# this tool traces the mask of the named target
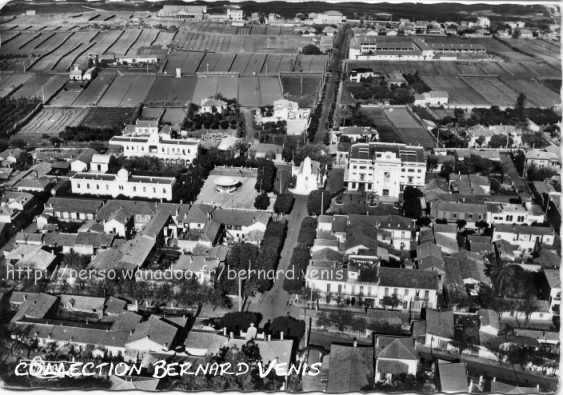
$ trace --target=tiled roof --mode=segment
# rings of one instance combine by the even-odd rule
[[[373,382],[374,364],[374,351],[373,346],[359,346],[355,347],[342,345],[332,344],[330,350],[330,364],[328,376],[327,392],[332,393],[339,393],[358,392],[366,387]]]
[[[453,311],[449,310],[447,311],[443,311],[427,310],[426,315],[426,329],[427,333],[445,338],[452,339],[454,338],[454,316]]]

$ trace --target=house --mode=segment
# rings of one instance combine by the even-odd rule
[[[324,187],[325,177],[321,168],[320,162],[314,161],[308,156],[301,162],[300,166],[292,166],[292,176],[295,177],[295,186],[289,190],[294,194],[299,195],[308,195],[313,191]]]
[[[330,347],[328,372],[326,393],[345,393],[360,392],[374,382],[374,348],[372,345],[366,346],[360,346],[356,342],[352,345],[331,344]]]
[[[0,199],[0,223],[12,223],[17,220],[24,211],[28,209],[34,199],[34,195],[26,192],[10,191],[5,191]]]
[[[555,234],[554,230],[550,227],[503,224],[496,224],[493,228],[493,234],[492,238],[494,242],[499,240],[503,240],[511,244],[518,246],[518,249],[524,252],[532,252],[537,247],[542,244],[553,247]]]
[[[439,359],[437,363],[439,377],[440,379],[440,391],[444,393],[466,393],[470,391],[467,372],[467,368],[464,362],[450,362]]]
[[[62,309],[68,312],[80,313],[93,315],[99,319],[103,318],[105,302],[105,298],[79,295],[61,294],[59,297],[59,304]]]
[[[376,352],[375,381],[378,382],[383,381],[390,382],[395,375],[404,374],[416,376],[418,369],[418,357],[415,351],[413,338],[408,337],[402,338],[387,336],[377,336],[375,343]]]
[[[0,153],[0,162],[3,168],[13,168],[17,163],[21,161],[22,155],[24,155],[25,151],[19,148],[8,148]]]
[[[369,141],[379,140],[379,133],[375,128],[371,127],[349,126],[342,126],[337,130],[331,130],[331,144],[337,144],[341,141],[343,137],[347,140],[352,143],[356,143],[360,140]]]
[[[273,101],[272,115],[263,115],[261,111],[256,112],[255,120],[258,125],[266,123],[285,121],[288,135],[301,135],[307,129],[311,114],[311,109],[307,108],[300,108],[298,102],[283,98]]]
[[[40,320],[53,313],[58,305],[58,297],[44,293],[31,293],[13,292],[9,301],[11,308],[16,307],[17,310],[10,322],[17,324],[22,323],[29,319],[34,320]]]
[[[323,13],[318,13],[314,14],[313,24],[324,25],[338,25],[344,22],[346,18],[340,11],[330,10]]]
[[[476,229],[476,223],[486,219],[486,208],[485,204],[469,203],[446,201],[438,201],[431,204],[431,216],[438,220],[444,220],[452,224],[458,224],[458,221],[465,221],[465,227],[472,229]]]
[[[494,337],[498,336],[499,332],[501,328],[500,323],[499,316],[497,312],[491,309],[479,309],[480,326],[479,328],[480,338],[487,337],[487,336]],[[485,343],[482,340],[481,343]]]
[[[488,177],[475,174],[465,174],[451,173],[449,176],[449,188],[451,192],[456,193],[461,196],[484,195],[490,195],[490,182]]]
[[[173,196],[173,187],[176,181],[175,177],[157,177],[133,175],[123,168],[115,174],[78,173],[70,177],[71,187],[72,194],[85,195],[112,196],[114,198],[121,195],[126,197],[135,198],[160,199],[162,200],[171,201]]]
[[[179,329],[175,326],[166,322],[157,316],[151,315],[147,320],[142,322],[136,326],[134,330],[125,343],[125,348],[136,352],[138,357],[150,352],[166,352],[173,348]]]
[[[112,157],[112,155],[104,154],[99,154],[95,153],[97,154],[92,155],[90,163],[90,171],[98,173],[107,173],[109,169],[109,163]]]
[[[486,222],[493,225],[500,224],[505,224],[526,225],[530,226],[534,224],[543,223],[545,220],[545,214],[540,206],[533,204],[529,204],[525,205],[521,204],[505,203],[486,203],[486,212],[487,210]]]
[[[51,197],[45,204],[43,214],[54,217],[61,221],[65,221],[82,222],[88,220],[94,220],[96,214],[103,204],[103,200],[93,199],[70,198],[56,197]]]
[[[129,211],[124,208],[118,208],[109,215],[103,223],[103,228],[105,233],[110,234],[114,234],[122,238],[126,238],[134,224],[133,216]]]
[[[72,68],[69,73],[69,80],[74,81],[82,81],[83,70],[82,72],[82,70],[78,64],[74,64]]]
[[[378,72],[374,72],[373,69],[365,67],[358,67],[353,69],[350,73],[349,78],[350,81],[358,83],[365,79],[379,77],[382,75]]]
[[[88,255],[90,256],[96,254],[99,249],[106,249],[111,247],[113,243],[114,239],[114,235],[104,233],[92,232],[78,232],[76,236],[72,250],[79,254],[84,255]]]
[[[419,270],[426,270],[433,271],[438,273],[440,278],[444,277],[445,271],[445,262],[443,256],[442,250],[433,242],[424,242],[426,243],[419,244],[416,248],[416,258],[418,265]]]
[[[216,258],[199,255],[182,254],[177,261],[172,264],[170,268],[173,272],[185,273],[189,273],[191,278],[195,278],[201,285],[213,285],[214,280],[220,264],[220,260]]]
[[[468,147],[473,148],[478,147],[488,147],[493,136],[500,135],[507,137],[507,147],[518,147],[522,145],[522,140],[523,130],[517,127],[510,125],[491,125],[487,127],[480,125],[475,125],[466,130],[466,133],[469,139]]]
[[[549,298],[550,310],[555,314],[559,315],[560,310],[561,296],[561,286],[560,273],[558,269],[544,269],[543,272],[547,282],[549,291]]]
[[[442,311],[429,310],[426,311],[426,331],[424,345],[432,350],[433,349],[442,349],[447,350],[454,338],[454,314],[452,310]]]
[[[95,150],[88,148],[83,149],[78,156],[70,162],[70,170],[73,172],[84,172],[88,170],[91,161],[93,156],[96,152]]]
[[[543,149],[535,149],[527,150],[525,153],[526,160],[525,161],[525,168],[527,169],[532,166],[539,168],[550,168],[556,170],[561,170],[561,155],[558,146],[550,146]]]
[[[449,99],[449,95],[447,91],[436,90],[432,90],[428,92],[424,92],[420,94],[415,94],[414,103],[415,106],[427,106],[432,107],[447,106]]]
[[[209,97],[210,98],[205,98],[201,100],[199,112],[202,114],[209,113],[214,113],[216,112],[220,114],[227,109],[227,102],[222,100]]]
[[[10,267],[14,267],[22,269],[32,269],[38,271],[46,271],[51,268],[56,259],[55,254],[46,251],[39,246],[31,245],[24,245],[17,245],[12,251],[4,251],[4,257],[9,268]]]

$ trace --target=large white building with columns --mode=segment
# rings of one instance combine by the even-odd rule
[[[345,172],[344,181],[348,191],[362,191],[374,193],[384,199],[397,200],[406,186],[423,187],[425,182],[426,164],[423,148],[394,143],[360,143],[352,145],[348,157],[348,161]]]
[[[173,138],[170,126],[165,126],[159,131],[158,120],[137,120],[135,125],[127,125],[121,136],[115,136],[109,140],[109,144],[115,146],[120,146],[125,157],[136,157],[147,156],[156,157],[164,161],[179,163],[187,165],[191,164],[197,157],[199,144],[199,140],[191,138]]]

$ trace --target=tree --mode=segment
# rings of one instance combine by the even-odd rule
[[[308,209],[310,215],[319,215],[326,212],[330,205],[330,194],[323,189],[312,191],[308,197],[307,205]],[[322,203],[322,208],[320,207]]]
[[[411,218],[417,219],[422,216],[422,211],[420,201],[420,199],[423,195],[421,191],[415,187],[407,186],[403,192],[403,212],[404,216]]]
[[[265,192],[263,192],[257,196],[254,203],[254,207],[259,210],[265,210],[269,207],[270,203],[270,200],[268,196]]]
[[[294,198],[292,194],[290,193],[284,193],[279,195],[278,195],[274,204],[274,211],[277,213],[288,214],[290,213],[294,203]]]
[[[322,53],[321,51],[316,45],[312,44],[307,44],[309,45],[305,45],[302,49],[302,54],[307,55],[321,55]]]
[[[273,162],[269,160],[264,160],[259,162],[257,173],[257,180],[255,188],[258,191],[272,192],[273,190],[276,173],[276,168]]]
[[[511,145],[511,139],[506,135],[499,134],[497,135],[493,135],[490,140],[488,144],[490,148],[504,148]]]

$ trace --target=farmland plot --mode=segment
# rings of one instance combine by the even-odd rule
[[[59,90],[60,90],[67,80],[66,76],[62,75],[34,74],[31,78],[26,81],[23,85],[11,95],[11,97],[18,98],[41,98],[45,95],[45,101],[47,101]]]
[[[5,45],[11,40],[19,34],[21,34],[17,31],[9,30],[4,30],[0,31],[0,38],[3,46]]]
[[[281,80],[283,92],[283,96],[291,100],[297,101],[301,107],[313,108],[315,104],[321,87],[322,79],[318,76],[310,76],[282,75]]]
[[[230,70],[230,71],[234,72],[238,72],[242,74],[255,74],[260,72],[262,68],[266,58],[266,54],[238,54],[235,58]]]
[[[528,79],[506,78],[502,78],[503,81],[515,91],[520,93],[521,92],[525,93],[527,100],[527,104],[533,104],[534,106],[550,108],[561,103],[561,99],[559,94],[552,91],[546,87],[534,81]]]
[[[461,106],[470,105],[484,107],[489,105],[488,101],[486,100],[478,93],[469,86],[461,79],[457,77],[434,76],[430,75],[422,75],[421,78],[432,90],[441,90],[449,92],[449,103],[454,106],[458,105]]]
[[[283,94],[281,84],[279,78],[273,77],[260,76],[258,77],[260,88],[261,95],[261,99],[262,103],[272,104],[276,100],[283,98]]]
[[[541,61],[534,61],[526,62],[523,61],[519,63],[527,69],[530,70],[530,73],[538,78],[561,78],[561,72],[560,67],[551,66],[551,65],[545,62]]]
[[[516,93],[501,82],[495,78],[469,77],[462,77],[466,84],[476,91],[488,101],[492,105],[497,105],[501,107],[513,106],[516,101]]]
[[[124,56],[131,46],[136,42],[140,35],[142,31],[141,29],[127,29],[111,47],[107,49],[105,53],[113,54],[117,56]]]
[[[14,91],[18,87],[23,84],[33,76],[29,73],[16,73],[14,74],[0,74],[0,97],[4,97],[8,95]]]
[[[199,66],[198,72],[226,72],[230,70],[232,64],[236,54],[230,53],[208,53],[201,62]]]
[[[228,99],[238,99],[238,88],[239,82],[238,78],[234,77],[226,76],[217,77],[217,93]]]
[[[174,37],[176,33],[163,31],[159,31],[158,35],[155,38],[151,44],[153,46],[158,46],[165,47],[169,45],[173,40]]]
[[[22,50],[24,51],[28,51],[28,53],[45,54],[50,52],[54,50],[68,41],[73,37],[74,33],[70,32],[61,32],[57,33],[42,33],[42,34],[39,40],[34,40],[30,45],[26,45]]]
[[[72,105],[82,92],[82,89],[63,89],[53,98],[48,102],[49,105],[55,107],[71,107]]]
[[[218,82],[218,76],[205,76],[197,78],[194,91],[193,90],[192,101],[199,105],[202,99],[214,96],[217,92]]]
[[[75,62],[77,64],[84,66],[86,66],[88,62],[88,54],[101,54],[105,53],[110,46],[115,42],[122,33],[122,30],[108,30],[106,31],[101,31],[94,37],[93,41],[95,45],[91,47],[85,52],[79,55]]]
[[[155,29],[143,29],[137,40],[135,42],[129,49],[126,53],[126,56],[135,56],[140,48],[149,46],[153,41],[157,38],[159,31]]]
[[[38,61],[34,63],[31,69],[34,70],[51,70],[55,69],[60,60],[64,58],[68,55],[72,56],[71,53],[78,50],[82,45],[87,46],[87,43],[94,37],[95,33],[94,31],[80,31],[74,33],[60,46],[50,53],[43,56]],[[79,53],[76,51],[75,56]]]
[[[87,109],[49,108],[43,108],[40,112],[31,119],[27,124],[23,126],[17,134],[17,136],[27,139],[40,139],[42,135],[57,136],[60,132],[64,131],[67,126],[78,126],[87,113]]]
[[[80,107],[85,107],[92,106],[96,105],[113,81],[115,77],[115,73],[109,72],[111,73],[101,73],[93,80],[87,86],[73,103],[73,106]]]
[[[134,107],[140,104],[144,101],[154,82],[156,77],[154,75],[140,74],[129,74],[125,75],[121,75],[116,77],[97,105],[103,107]]]
[[[276,74],[282,72],[291,72],[295,61],[295,56],[285,55],[272,54],[268,54],[265,62],[261,72],[265,74],[273,73]]]
[[[192,100],[197,78],[194,76],[183,77],[179,79],[169,76],[157,76],[144,101],[147,105],[166,106],[183,106]]]
[[[122,129],[125,125],[134,121],[133,117],[136,113],[135,108],[111,107],[96,107],[88,109],[86,116],[80,121],[80,126],[96,129]]]
[[[205,54],[204,52],[177,52],[168,56],[166,64],[164,70],[167,73],[174,74],[177,67],[181,69],[182,74],[195,74],[200,66]]]
[[[260,85],[257,77],[240,77],[239,84],[239,97],[238,99],[241,106],[252,107],[263,106],[261,98]]]
[[[26,43],[30,42],[39,36],[41,34],[34,32],[20,32],[17,36],[13,38],[9,41],[5,43],[3,42],[0,48],[0,54],[25,54],[25,52],[22,52],[21,49]]]

